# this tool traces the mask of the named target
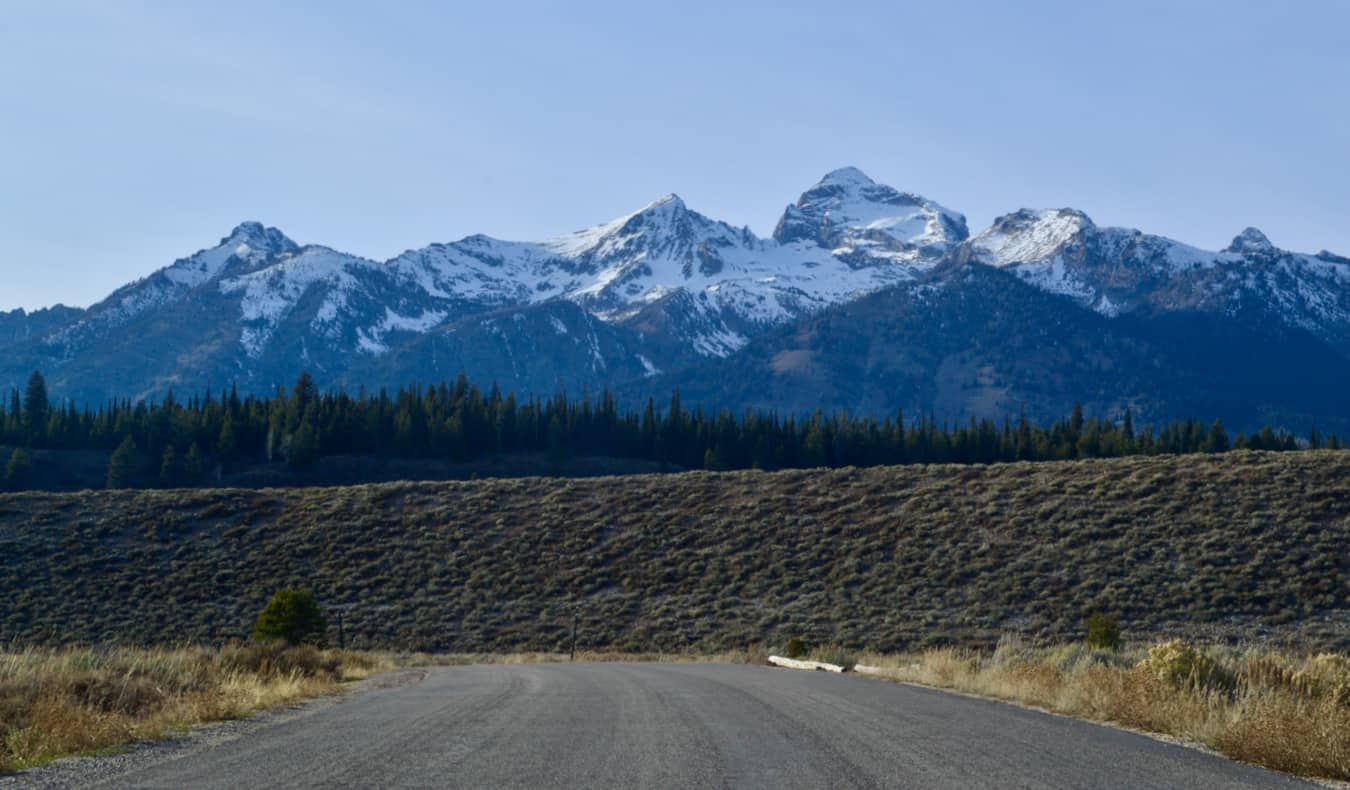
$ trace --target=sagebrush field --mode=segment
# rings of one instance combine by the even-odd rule
[[[1174,635],[1203,640],[1267,641],[1301,650],[1350,648],[1350,453],[1322,451],[1150,457],[1054,463],[654,475],[573,480],[545,478],[312,489],[155,491],[11,494],[0,496],[0,642],[129,644],[218,643],[247,635],[258,612],[280,586],[310,586],[324,605],[343,607],[347,646],[445,651],[566,650],[575,611],[580,648],[634,651],[710,651],[801,637],[812,643],[891,652],[945,645],[990,646],[1009,630],[1037,640],[1079,640],[1089,613],[1100,612],[1121,622],[1126,640]],[[337,642],[336,610],[330,608],[330,642]]]

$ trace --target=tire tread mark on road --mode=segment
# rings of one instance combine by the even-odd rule
[[[484,752],[487,744],[494,743],[520,719],[511,712],[528,705],[531,694],[542,686],[540,678],[532,673],[514,671],[501,667],[492,667],[491,675],[501,680],[501,686],[488,687],[488,692],[466,705],[462,697],[453,696],[415,720],[403,725],[403,734],[392,743],[383,739],[377,749],[382,759],[366,761],[368,770],[343,775],[343,782],[349,786],[399,786],[406,773],[423,771],[427,763],[415,761],[414,756],[429,756],[445,777],[453,777],[455,771],[476,754]],[[388,757],[390,753],[404,757],[391,764]]]
[[[825,737],[813,731],[809,722],[804,722],[799,711],[789,706],[783,707],[776,701],[768,700],[749,690],[741,683],[729,682],[681,672],[692,682],[715,687],[719,696],[740,701],[742,711],[759,722],[757,733],[770,733],[799,754],[812,754],[815,758],[809,767],[820,772],[819,778],[832,787],[880,788],[889,786],[861,767]],[[802,776],[795,778],[799,786],[807,786]]]
[[[733,786],[728,776],[730,767],[720,749],[716,738],[705,720],[699,716],[688,696],[643,677],[639,667],[624,667],[623,677],[630,685],[642,685],[651,698],[651,709],[665,714],[671,721],[662,724],[680,738],[688,742],[696,753],[709,756],[717,763],[715,767],[703,765],[701,774],[696,780],[700,788],[720,788],[730,790]],[[668,771],[670,767],[671,755],[660,755]]]

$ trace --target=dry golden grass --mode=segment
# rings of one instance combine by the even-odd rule
[[[137,740],[159,737],[195,724],[242,717],[283,704],[336,691],[343,683],[394,667],[392,660],[384,655],[262,645],[236,645],[217,650],[198,648],[148,650],[128,649],[0,652],[0,773],[43,764],[57,756],[92,752]]]
[[[859,663],[881,668],[883,677],[1023,703],[1058,713],[1169,735],[1207,746],[1233,758],[1302,776],[1350,780],[1350,658],[1335,653],[1301,657],[1261,650],[1195,646],[1176,641],[1120,651],[1097,650],[1080,645],[1034,648],[1007,636],[992,654],[952,649],[936,649],[910,655],[863,655]]]

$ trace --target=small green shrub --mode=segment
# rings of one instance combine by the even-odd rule
[[[260,641],[280,640],[289,645],[306,645],[325,646],[327,623],[315,598],[309,590],[299,589],[284,589],[277,592],[258,618],[253,631],[254,639]]]
[[[806,657],[809,651],[805,642],[798,637],[792,637],[787,642],[784,648],[784,651],[787,658],[796,659],[802,659]]]
[[[1107,650],[1117,650],[1121,646],[1119,622],[1099,613],[1094,613],[1087,620],[1088,631],[1086,641],[1090,647]]]
[[[1179,688],[1195,688],[1224,689],[1231,688],[1235,682],[1234,675],[1198,647],[1182,640],[1172,640],[1150,647],[1148,656],[1138,666],[1159,680]]]

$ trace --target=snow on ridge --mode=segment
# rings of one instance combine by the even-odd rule
[[[998,218],[993,226],[977,235],[968,242],[979,261],[996,266],[1007,266],[1023,263],[1045,262],[1049,264],[1066,244],[1093,224],[1083,213],[1066,209],[1056,210],[1034,210],[1024,209],[1014,214]]]
[[[686,294],[701,313],[685,338],[701,354],[724,357],[746,343],[746,327],[774,325],[909,279],[947,259],[960,243],[971,260],[1009,268],[1038,288],[1070,296],[1102,314],[1115,315],[1137,303],[1133,286],[1219,267],[1247,267],[1273,302],[1330,316],[1345,302],[1328,283],[1350,283],[1350,266],[1331,256],[1303,256],[1275,249],[1260,231],[1244,230],[1228,251],[1212,252],[1126,228],[1097,228],[1086,215],[1070,209],[1024,210],[997,219],[992,227],[969,239],[964,216],[928,199],[875,182],[856,167],[832,170],[787,210],[771,239],[691,211],[678,196],[670,194],[609,222],[537,242],[504,241],[480,235],[408,251],[382,264],[321,247],[299,247],[279,231],[254,222],[242,223],[215,247],[200,251],[113,295],[78,328],[118,324],[205,285],[238,297],[245,352],[260,356],[274,332],[311,288],[324,288],[310,326],[318,335],[336,343],[353,338],[366,353],[385,353],[391,332],[427,333],[452,315],[567,298],[601,320],[618,323],[678,294]],[[1218,288],[1216,274],[1198,273],[1195,287]],[[1279,271],[1298,282],[1295,288],[1276,280]],[[553,328],[563,334],[567,328],[554,318]]]
[[[240,224],[214,247],[202,250],[187,258],[178,261],[161,271],[166,278],[185,288],[195,288],[222,274],[231,258],[257,265],[274,255],[290,253],[299,248],[278,229],[264,227],[261,223],[249,221]]]
[[[853,166],[845,166],[826,173],[817,183],[814,187],[829,186],[841,186],[845,187],[862,186],[873,186],[877,183],[858,168]]]
[[[358,285],[351,268],[379,266],[373,262],[323,247],[311,246],[271,266],[221,281],[218,286],[223,294],[240,294],[240,316],[245,325],[241,335],[241,342],[250,357],[260,356],[276,327],[310,288],[321,283],[328,285],[330,290],[316,315],[318,325],[333,324],[347,305],[349,295]],[[326,332],[333,335],[336,327],[328,326]]]
[[[668,226],[671,216],[686,213],[688,209],[681,198],[672,193],[660,198],[635,211],[605,223],[564,234],[541,242],[539,246],[561,257],[576,257],[595,252],[607,241],[623,230],[633,219],[640,217],[662,217]]]
[[[779,242],[814,240],[842,255],[860,254],[876,262],[905,263],[936,257],[969,236],[965,216],[923,196],[897,190],[874,181],[856,168],[849,167],[830,172],[785,210],[773,234]]]

